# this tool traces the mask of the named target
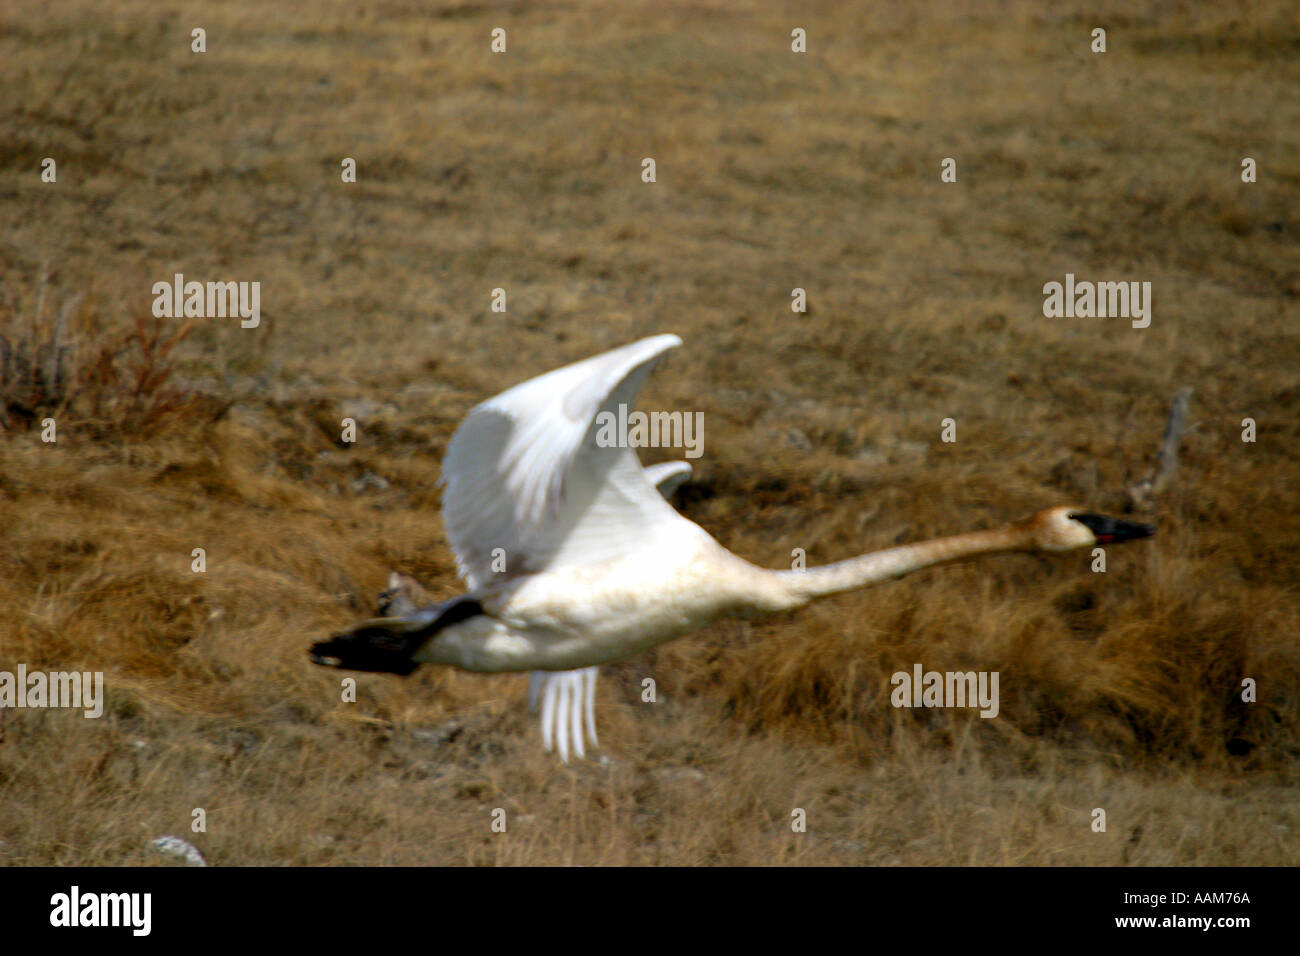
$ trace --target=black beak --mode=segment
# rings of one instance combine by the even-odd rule
[[[1083,524],[1091,530],[1099,544],[1114,543],[1154,536],[1157,530],[1154,525],[1133,522],[1092,513],[1073,513],[1068,517]]]

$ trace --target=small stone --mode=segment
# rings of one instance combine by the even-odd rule
[[[189,866],[205,867],[208,865],[200,852],[190,843],[182,839],[172,836],[164,836],[153,840],[150,845],[155,850],[165,855],[172,856],[182,859]]]

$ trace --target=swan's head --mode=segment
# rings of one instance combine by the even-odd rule
[[[1056,507],[1039,512],[1030,519],[1029,526],[1035,547],[1042,551],[1060,552],[1150,537],[1156,533],[1155,526],[1106,516],[1071,507]]]

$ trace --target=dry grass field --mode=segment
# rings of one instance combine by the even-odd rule
[[[527,3],[15,0],[0,9],[0,331],[8,364],[0,395],[0,669],[103,671],[105,716],[55,709],[0,710],[0,864],[171,864],[148,845],[164,833],[190,838],[213,865],[492,864],[1293,864],[1300,861],[1300,344],[1300,16],[1294,3],[765,3],[730,0]],[[539,372],[663,330],[686,339],[648,382],[641,407],[704,412],[705,452],[676,504],[732,550],[767,567],[788,567],[795,547],[817,564],[897,543],[998,524],[1062,502],[1122,514],[1125,488],[1148,470],[1176,390],[1195,388],[1177,480],[1146,514],[1159,536],[1109,551],[1106,574],[1092,573],[1090,555],[1005,556],[929,571],[771,619],[724,623],[603,671],[597,706],[604,759],[563,764],[543,751],[521,678],[422,668],[409,678],[360,674],[358,701],[340,702],[339,674],[310,664],[307,646],[370,612],[390,570],[405,571],[442,598],[460,591],[439,515],[438,466],[453,429],[472,405]],[[926,669],[999,671],[1001,714],[891,707],[889,675],[920,662]],[[260,327],[229,318],[153,319],[151,287],[175,274],[262,283]],[[1153,320],[1044,318],[1042,284],[1065,277],[1152,282]],[[1108,29],[1107,53],[1089,51],[1093,27]],[[360,423],[355,444],[339,441],[344,416]],[[792,28],[807,29],[808,53],[791,53]],[[944,157],[957,159],[957,183],[939,181]],[[807,314],[790,310],[793,288],[808,290]],[[190,52],[192,28],[205,28],[207,53]],[[507,53],[488,50],[496,26],[507,30]],[[1242,183],[1242,158],[1257,160],[1258,182]],[[658,702],[641,702],[642,678],[658,682]],[[343,157],[356,159],[357,183],[340,181]],[[641,182],[642,158],[656,159],[657,183]],[[57,182],[41,182],[42,158],[57,160]],[[192,809],[206,810],[207,832],[190,832]],[[957,421],[957,442],[940,441],[942,419]]]

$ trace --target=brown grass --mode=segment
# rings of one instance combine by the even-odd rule
[[[0,864],[148,863],[150,838],[175,832],[219,864],[528,863],[1284,864],[1300,858],[1300,591],[1297,191],[1300,174],[1300,26],[1288,2],[1229,10],[1153,2],[1079,6],[681,4],[222,3],[185,15],[146,3],[11,3],[0,15],[0,335],[27,342],[29,371],[69,302],[67,375],[14,379],[0,441],[0,668],[104,670],[109,707],[98,722],[62,710],[0,712]],[[409,679],[361,675],[358,703],[339,703],[338,676],[307,663],[308,643],[370,611],[389,569],[406,571],[442,597],[459,591],[433,485],[446,442],[467,408],[512,382],[642,335],[670,329],[687,340],[648,384],[645,406],[704,411],[706,449],[680,507],[739,554],[776,568],[802,547],[812,562],[1016,518],[1053,502],[1122,508],[1124,487],[1145,473],[1176,389],[1196,388],[1177,485],[1161,500],[1155,541],[1112,550],[1103,576],[1083,557],[1004,557],[928,572],[776,619],[725,623],[604,672],[597,705],[607,763],[558,764],[524,710],[524,679],[422,669]],[[149,285],[173,274],[263,282],[261,328],[224,320],[146,322]],[[1122,320],[1044,320],[1040,288],[1067,273],[1153,282],[1155,320],[1142,332]],[[1001,716],[891,708],[888,676],[919,661],[928,669],[999,670]],[[1110,29],[1107,55],[1086,52],[1092,25]],[[809,29],[810,54],[787,52],[792,26]],[[488,55],[488,32],[509,29],[509,55]],[[959,184],[939,184],[942,157],[958,158]],[[789,313],[792,287],[809,289],[809,314]],[[357,158],[359,183],[339,183],[341,157]],[[641,157],[657,158],[659,183],[639,183]],[[39,419],[58,418],[58,444],[40,442]],[[209,53],[188,52],[192,27],[207,28]],[[1243,676],[1259,681],[1259,703],[1238,701]],[[356,445],[339,442],[343,416],[361,423]],[[1239,182],[1245,155],[1259,160],[1259,183]],[[42,157],[58,159],[58,183],[39,182]],[[958,443],[938,441],[942,418],[958,419]],[[659,703],[639,702],[643,677],[658,681]],[[192,808],[207,809],[207,833],[189,833]],[[508,314],[488,309],[496,286],[509,292]],[[1239,441],[1245,416],[1259,422],[1258,443]],[[808,811],[808,833],[790,832],[794,807]],[[1091,832],[1092,808],[1108,810],[1108,832]],[[490,831],[495,807],[508,811],[508,833]],[[207,573],[189,570],[195,547],[207,550]]]

